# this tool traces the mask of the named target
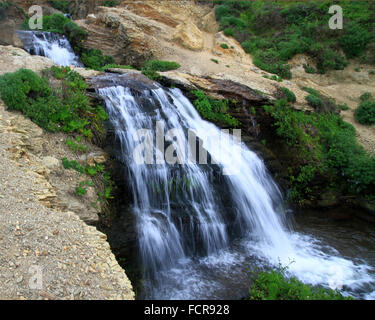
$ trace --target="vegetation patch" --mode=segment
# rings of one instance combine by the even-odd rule
[[[204,92],[200,90],[195,90],[191,92],[196,99],[193,99],[193,103],[195,107],[202,117],[210,121],[214,122],[218,124],[223,125],[230,127],[238,127],[240,124],[240,122],[227,113],[228,109],[228,100],[216,100],[204,94]]]
[[[180,68],[180,64],[176,62],[168,61],[155,60],[151,60],[146,63],[142,69],[142,74],[143,74],[152,80],[158,81],[161,78],[158,72],[164,72],[177,69]]]
[[[72,13],[69,8],[70,4],[73,1],[69,0],[62,1],[58,0],[52,0],[47,2],[54,8],[64,13],[71,14],[73,14]]]
[[[361,96],[361,101],[359,107],[356,109],[354,114],[356,121],[362,124],[367,125],[371,125],[375,124],[375,101],[370,93],[366,93]]]
[[[114,7],[120,4],[121,2],[117,0],[105,0],[107,1],[102,1],[101,4],[102,6],[109,7]]]
[[[277,74],[283,78],[288,79],[292,77],[290,66],[286,63],[297,54],[306,54],[313,58],[316,64],[317,72],[324,73],[329,70],[343,70],[348,64],[347,59],[358,57],[364,62],[375,63],[374,46],[375,36],[375,17],[373,13],[375,9],[375,3],[371,1],[351,1],[339,0],[334,2],[343,7],[344,22],[345,28],[341,30],[330,30],[328,22],[332,16],[328,11],[333,2],[329,1],[286,1],[276,0],[272,1],[213,1],[217,6],[215,10],[215,16],[220,25],[220,29],[228,36],[232,36],[238,40],[246,52],[253,55],[253,61],[255,65],[271,73]],[[307,67],[305,71],[312,73],[315,68]]]
[[[294,277],[288,277],[286,273],[286,269],[279,266],[276,270],[259,272],[253,281],[249,291],[249,300],[354,300],[350,297],[344,297],[339,291],[317,287],[305,284],[296,278]]]
[[[313,200],[315,196],[320,194],[322,187],[313,183],[314,179],[318,176],[323,176],[329,187],[346,194],[353,195],[371,196],[375,194],[375,157],[367,153],[356,141],[356,133],[353,126],[343,121],[340,116],[331,112],[321,113],[297,111],[290,106],[286,100],[282,99],[277,101],[274,105],[264,106],[266,112],[273,118],[277,134],[295,151],[297,167],[290,168],[290,178],[291,188],[290,197],[293,202],[300,203],[304,200]]]

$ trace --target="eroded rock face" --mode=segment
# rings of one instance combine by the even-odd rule
[[[88,37],[84,45],[89,48],[95,49],[99,49],[105,54],[113,57],[118,64],[140,66],[152,57],[156,47],[156,39],[152,34],[157,33],[157,24],[151,23],[146,19],[142,19],[128,11],[114,8],[99,7],[95,17],[91,14],[86,20],[77,20],[76,23],[88,32]]]
[[[0,74],[10,72],[14,72],[21,68],[31,69],[36,72],[38,72],[46,68],[48,68],[54,65],[53,61],[45,57],[37,56],[32,56],[23,49],[10,46],[0,46]]]
[[[173,34],[173,38],[174,42],[175,42],[186,48],[191,50],[198,51],[202,49],[204,44],[204,41],[202,33],[197,27],[196,25],[191,22],[187,22],[181,24],[177,26],[175,33]]]
[[[95,0],[72,0],[70,4],[69,8],[73,14],[73,18],[76,19],[81,19],[85,18],[88,14],[93,13],[95,12],[95,8],[103,1]]]

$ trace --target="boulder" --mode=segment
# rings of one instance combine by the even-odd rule
[[[172,37],[173,41],[190,50],[198,51],[202,50],[204,43],[203,35],[196,25],[191,22],[186,22],[177,26],[177,27]]]

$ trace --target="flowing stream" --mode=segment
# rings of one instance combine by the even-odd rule
[[[24,45],[25,50],[34,55],[38,55],[47,57],[54,61],[57,65],[62,66],[76,66],[83,67],[83,64],[79,60],[78,56],[74,52],[67,38],[63,35],[58,34],[50,32],[32,31],[23,31],[19,30],[16,33]]]
[[[203,120],[189,101],[179,89],[166,89],[156,85],[136,93],[126,86],[115,85],[96,90],[106,103],[107,111],[121,145],[121,161],[126,165],[134,202],[132,210],[136,217],[141,263],[144,269],[144,289],[141,298],[154,299],[240,298],[241,290],[245,296],[248,284],[246,269],[250,268],[282,265],[288,267],[288,271],[306,283],[319,284],[328,287],[343,287],[344,292],[363,298],[372,297],[375,286],[373,269],[362,259],[354,257],[346,258],[333,247],[308,234],[293,231],[286,216],[282,195],[260,158],[243,144],[239,143],[211,123]],[[197,164],[193,161],[177,161],[190,158],[196,147],[186,149],[181,141],[188,141],[188,130],[193,131],[215,164]],[[149,164],[138,164],[133,156],[143,141],[153,145],[151,151],[144,150],[143,155],[150,160]],[[168,148],[175,150],[176,164],[160,161],[161,157]],[[160,132],[167,135],[165,139],[169,144],[161,146],[154,141]]]

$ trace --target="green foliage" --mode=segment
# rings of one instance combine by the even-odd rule
[[[339,108],[344,111],[349,110],[349,108],[347,104],[346,103],[343,105],[339,105]]]
[[[101,5],[107,7],[114,7],[118,5],[119,3],[120,5],[120,1],[116,0],[104,0],[106,1],[102,1]]]
[[[102,121],[108,119],[105,111],[100,107],[95,107],[91,106],[89,100],[84,94],[87,86],[83,79],[79,74],[67,67],[60,68],[55,66],[44,73],[46,77],[41,77],[32,71],[25,69],[21,69],[14,73],[10,73],[0,76],[0,95],[10,110],[17,110],[22,112],[34,122],[47,131],[61,131],[69,133],[78,133],[82,134],[88,138],[92,137],[91,128],[99,129],[102,125]],[[52,90],[48,83],[47,76],[52,76],[62,81],[61,88]]]
[[[71,2],[70,0],[61,1],[59,0],[52,0],[47,2],[49,2],[49,3],[52,7],[65,13],[71,14],[70,9],[69,11],[69,6]]]
[[[344,69],[348,63],[340,51],[344,51],[347,58],[362,56],[369,52],[368,61],[374,61],[371,47],[375,39],[375,17],[372,13],[375,9],[375,3],[371,1],[351,1],[339,0],[335,2],[342,6],[344,11],[344,30],[329,30],[328,21],[332,15],[327,12],[332,2],[312,0],[308,1],[235,1],[229,0],[218,2],[215,12],[216,20],[220,23],[220,28],[226,35],[234,37],[239,41],[246,52],[253,55],[254,64],[268,72],[277,74],[286,80],[291,78],[290,68],[287,63],[294,55],[303,53],[309,55],[316,61],[316,69],[320,74],[332,69],[339,70]],[[315,72],[314,67],[306,66],[305,70],[310,73]]]
[[[219,46],[224,49],[229,49],[229,46],[227,44],[223,43]]]
[[[264,78],[272,80],[279,82],[282,82],[283,80],[282,78],[276,75],[269,76],[267,75],[263,75]]]
[[[371,32],[357,23],[352,23],[345,27],[345,33],[339,38],[339,42],[347,57],[352,58],[360,56],[365,50],[369,43],[375,39]]]
[[[85,174],[85,168],[81,165],[75,160],[70,161],[66,158],[64,158],[63,157],[62,162],[64,169],[68,169],[66,170],[72,169],[82,174]]]
[[[124,65],[112,64],[108,64],[101,67],[102,72],[103,71],[107,71],[105,70],[113,68],[122,69],[135,69],[135,68],[129,65]]]
[[[67,140],[66,138],[65,144],[71,149],[75,152],[78,153],[78,152],[83,153],[87,152],[88,148],[88,147],[82,144],[78,143],[72,139],[68,138]]]
[[[107,65],[111,65],[115,62],[113,58],[102,54],[101,50],[97,49],[84,49],[81,56],[81,60],[84,64],[87,67],[92,69],[102,71]]]
[[[6,1],[0,1],[0,21],[5,15],[5,13],[7,9],[13,5],[12,1],[8,0],[4,0]]]
[[[152,61],[148,61],[144,66],[144,68],[162,72],[173,70],[180,68],[180,65],[176,62],[168,61],[154,60],[150,60]]]
[[[162,78],[161,77],[157,71],[163,72],[173,70],[180,68],[180,66],[178,63],[169,61],[153,60],[151,60],[146,63],[142,69],[142,73],[150,79],[153,80],[158,81]]]
[[[208,120],[231,127],[237,127],[240,125],[239,121],[231,116],[227,113],[228,107],[228,100],[216,100],[209,97],[205,95],[203,91],[199,90],[195,90],[191,92],[195,97],[193,103],[195,107],[202,117]]]
[[[291,103],[295,103],[296,101],[296,97],[295,95],[292,91],[285,87],[282,87],[280,88],[283,93],[284,94],[287,101]]]
[[[256,279],[254,279],[249,291],[249,299],[252,300],[354,300],[350,297],[345,297],[338,291],[316,287],[304,283],[294,277],[288,277],[286,273],[286,268],[279,267],[279,268],[275,270],[258,272]]]
[[[15,110],[23,112],[24,114],[41,127],[49,131],[57,131],[59,120],[59,112],[62,105],[60,100],[50,88],[46,79],[42,78],[32,71],[25,69],[20,69],[14,73],[8,73],[0,76],[0,94],[9,110]]]
[[[217,59],[213,59],[212,57],[211,61],[217,64],[219,64],[219,61]]]
[[[315,68],[309,65],[305,64],[303,66],[306,73],[313,74],[317,73],[316,72]]]
[[[303,89],[309,93],[310,93],[307,97],[306,95],[306,100],[310,106],[314,108],[316,112],[323,113],[331,113],[329,112],[335,113],[339,108],[334,100],[326,97],[322,95],[317,91],[311,88],[304,87]]]
[[[295,148],[301,163],[309,164],[315,168],[315,173],[323,174],[329,176],[331,181],[336,183],[338,189],[345,193],[354,194],[370,195],[375,193],[375,157],[367,153],[356,141],[356,135],[354,127],[342,120],[338,115],[331,113],[306,113],[292,109],[288,105],[286,100],[279,100],[272,106],[265,106],[265,111],[270,114],[274,121],[274,126],[276,126],[276,133],[286,141],[291,147]],[[311,168],[303,166],[298,172],[291,176],[291,182],[294,187],[292,197],[298,198],[300,196],[296,192],[300,192],[307,185],[304,183],[313,178]],[[306,195],[302,192],[301,197]]]
[[[371,94],[369,93],[364,93],[360,98],[361,101],[359,107],[356,109],[354,114],[356,121],[362,124],[366,125],[370,125],[375,124],[375,102],[372,98]]]

